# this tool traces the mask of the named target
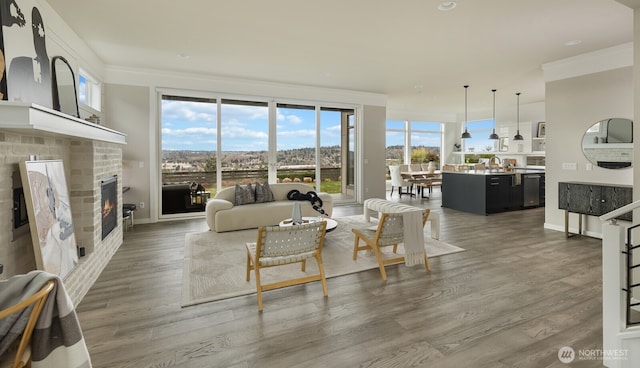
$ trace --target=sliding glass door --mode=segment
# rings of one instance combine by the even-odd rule
[[[275,166],[276,170],[277,182],[306,182],[314,186],[316,182],[316,149],[317,145],[316,110],[314,106],[297,105],[293,104],[277,103],[276,109],[277,120],[276,125],[276,155],[277,161]]]
[[[245,184],[258,182],[262,183],[267,182],[268,169],[269,131],[269,108],[267,102],[221,99],[220,140],[220,169],[218,173],[220,178],[219,183],[221,188],[232,186],[236,184]]]
[[[322,179],[327,192],[339,194],[333,198],[337,202],[355,202],[355,196],[355,110],[349,109],[322,107],[320,115],[320,128],[321,132],[320,143],[320,161],[322,165],[324,175]]]
[[[162,215],[178,214],[203,211],[208,189],[216,187],[217,147],[217,99],[168,95],[162,95],[160,106],[161,139],[160,144],[160,166],[161,180],[160,184],[161,200],[160,210]],[[197,183],[195,187],[191,187],[193,183]]]
[[[162,207],[161,216],[189,212],[202,212],[207,199],[214,196],[217,190],[238,184],[261,182],[305,182],[317,190],[333,194],[335,202],[355,202],[355,126],[355,109],[331,107],[320,104],[303,104],[261,100],[254,98],[201,98],[162,94],[160,115],[162,192]]]

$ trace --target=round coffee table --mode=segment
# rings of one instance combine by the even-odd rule
[[[324,217],[302,217],[303,223],[309,223],[319,221],[326,221],[326,232],[328,232],[332,231],[337,227],[338,223],[334,220],[330,218]],[[284,220],[279,223],[279,226],[291,226],[293,225],[292,220],[293,219],[289,218]]]

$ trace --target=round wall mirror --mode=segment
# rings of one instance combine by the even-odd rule
[[[623,118],[612,118],[599,121],[594,124],[585,132],[582,142],[582,149],[585,156],[592,164],[602,168],[613,169],[619,169],[631,167],[633,158],[633,124],[632,120]]]

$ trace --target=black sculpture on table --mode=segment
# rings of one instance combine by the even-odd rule
[[[304,194],[299,191],[294,189],[290,191],[287,195],[287,199],[291,200],[308,201],[310,202],[314,210],[325,216],[329,216],[326,212],[322,207],[323,203],[315,191],[310,191]]]

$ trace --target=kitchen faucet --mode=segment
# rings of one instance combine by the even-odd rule
[[[498,162],[497,167],[498,169],[501,165],[502,167],[502,159],[501,161],[500,157],[494,156],[492,157],[491,157],[489,161],[489,165],[490,169],[494,168],[495,165],[496,167],[496,161]]]

